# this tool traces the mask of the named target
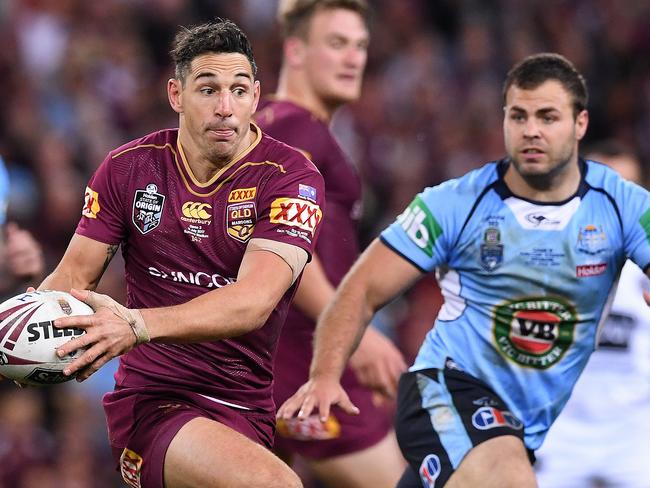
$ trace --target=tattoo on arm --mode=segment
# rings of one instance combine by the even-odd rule
[[[106,258],[103,266],[102,273],[103,274],[106,270],[119,247],[119,245],[108,245],[106,249]]]

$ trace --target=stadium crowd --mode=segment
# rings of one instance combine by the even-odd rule
[[[616,138],[639,154],[645,169],[650,163],[650,3],[631,0],[496,0],[373,0],[372,37],[369,62],[361,101],[338,112],[333,126],[342,144],[359,167],[365,184],[363,244],[384,228],[421,188],[467,172],[467,161],[484,162],[503,156],[501,120],[499,106],[501,82],[508,67],[529,53],[554,50],[570,58],[589,81],[591,118],[585,142]],[[44,248],[47,263],[52,266],[61,255],[79,219],[86,182],[110,148],[161,127],[177,124],[163,88],[171,73],[167,53],[176,28],[220,16],[233,18],[248,33],[258,65],[263,94],[274,91],[280,60],[280,42],[275,23],[275,0],[104,0],[98,3],[79,0],[3,0],[0,5],[0,89],[6,96],[0,119],[0,152],[7,165],[12,183],[8,217],[33,233]],[[104,488],[120,486],[119,476],[112,469],[100,399],[112,387],[109,368],[84,384],[20,390],[4,383],[0,392],[0,487]],[[409,360],[431,323],[439,298],[430,299],[437,291],[432,281],[424,281],[382,315]],[[117,299],[123,298],[121,264],[116,258],[100,289]]]

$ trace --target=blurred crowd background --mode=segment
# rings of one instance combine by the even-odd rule
[[[503,156],[501,84],[509,67],[527,54],[552,50],[569,57],[586,77],[590,93],[590,125],[585,144],[611,138],[636,150],[645,168],[650,164],[650,1],[629,0],[369,0],[374,10],[369,62],[361,101],[337,113],[334,130],[358,167],[365,182],[365,213],[361,238],[364,245],[397,216],[419,190]],[[172,72],[167,53],[177,28],[221,16],[231,18],[242,26],[253,44],[263,94],[273,93],[281,58],[281,47],[275,21],[276,0],[0,0],[0,93],[4,93],[0,122],[0,153],[6,161],[12,182],[9,218],[32,231],[44,247],[49,267],[57,263],[78,221],[86,182],[108,151],[143,134],[178,124],[176,115],[168,106],[165,85]],[[85,384],[21,390],[4,384],[0,393],[0,488],[97,488],[121,486],[110,460],[100,400],[102,393],[113,386],[109,368]],[[408,357],[412,357],[424,331],[429,328],[440,299],[432,280],[425,280],[381,316]],[[116,258],[100,289],[123,301],[122,263]]]

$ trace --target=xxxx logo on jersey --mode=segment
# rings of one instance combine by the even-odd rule
[[[577,314],[571,305],[559,299],[546,297],[542,298],[531,298],[508,302],[497,307],[495,311],[494,330],[494,339],[501,354],[520,365],[540,369],[549,368],[559,361],[573,342],[574,330],[577,319]]]
[[[303,199],[295,198],[277,198],[272,202],[270,213],[270,222],[292,226],[308,231],[313,235],[316,227],[322,218],[322,212],[319,206]]]
[[[93,190],[89,187],[86,187],[85,191],[84,200],[84,206],[82,211],[82,215],[86,217],[95,219],[100,210],[99,199],[98,193]]]

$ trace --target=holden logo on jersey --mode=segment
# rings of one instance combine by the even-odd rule
[[[324,440],[333,439],[339,437],[341,429],[340,424],[336,418],[331,414],[325,422],[322,423],[318,415],[313,415],[301,420],[297,418],[287,419],[278,419],[277,424],[277,431],[280,436],[303,441],[310,440]]]
[[[482,267],[487,271],[490,272],[494,271],[503,261],[503,253],[504,247],[501,243],[500,238],[500,230],[496,227],[488,227],[484,234],[484,240],[480,247],[480,259]]]
[[[552,298],[529,298],[511,302],[498,306],[495,311],[494,330],[494,337],[499,351],[506,357],[521,365],[541,369],[549,368],[560,360],[573,342],[574,328],[577,318],[577,314],[572,306],[558,299]]]
[[[580,252],[592,255],[596,255],[606,251],[608,248],[606,235],[601,226],[592,225],[588,225],[579,230],[576,249]]]
[[[433,248],[435,241],[442,233],[442,229],[422,199],[417,195],[412,202],[402,214],[397,217],[397,221],[402,227],[411,241],[423,251],[429,257],[433,257]]]
[[[434,454],[428,454],[423,460],[419,468],[419,472],[424,488],[435,488],[435,483],[441,472],[441,463],[438,456]]]
[[[309,232],[313,236],[316,228],[322,218],[322,212],[319,205],[302,199],[294,198],[276,198],[271,205],[270,214],[270,222],[273,223],[296,227]]]
[[[503,411],[493,407],[494,406],[482,406],[476,410],[472,416],[472,423],[474,427],[480,430],[487,430],[499,427],[509,427],[516,430],[521,430],[523,426],[522,422],[518,419],[509,411]]]
[[[156,184],[148,184],[146,189],[139,189],[135,191],[132,213],[132,222],[142,234],[146,234],[158,227],[161,221],[165,200],[165,196],[159,193]]]
[[[228,235],[237,240],[245,243],[250,237],[254,229],[257,217],[256,212],[256,207],[255,202],[249,201],[227,205],[227,213],[226,226]]]
[[[252,187],[250,188],[236,189],[231,191],[229,194],[228,201],[230,203],[235,203],[248,200],[253,200],[256,195],[256,187]]]
[[[85,191],[84,200],[84,206],[82,210],[82,214],[84,217],[96,219],[100,209],[98,192],[93,191],[90,187],[86,187]]]

